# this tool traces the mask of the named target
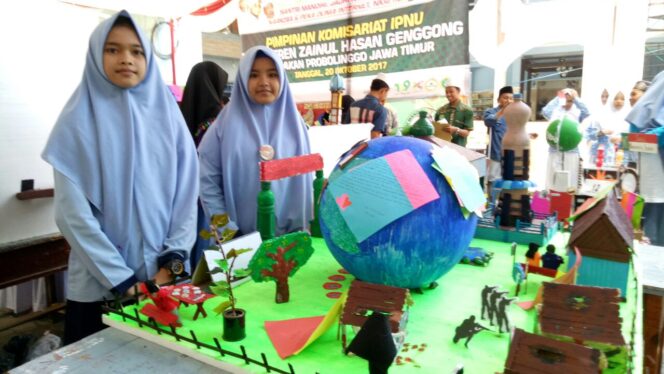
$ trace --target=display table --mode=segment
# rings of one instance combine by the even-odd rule
[[[660,373],[662,368],[664,337],[664,247],[641,244],[636,245],[637,260],[642,269],[642,279],[644,298],[643,334],[644,348],[644,367],[651,373]]]
[[[299,354],[282,360],[277,354],[265,330],[264,322],[325,315],[336,301],[327,294],[345,290],[353,278],[340,272],[340,267],[328,251],[322,239],[314,239],[313,243],[316,250],[309,262],[290,280],[290,303],[274,304],[275,283],[245,283],[234,290],[240,307],[247,310],[247,336],[243,341],[231,343],[221,340],[222,320],[213,315],[193,321],[194,307],[180,309],[180,317],[186,326],[177,330],[181,337],[196,336],[197,341],[207,344],[208,348],[181,341],[163,332],[159,335],[148,326],[147,319],[142,316],[142,329],[133,321],[112,313],[104,319],[107,324],[164,345],[187,355],[210,358],[224,365],[228,363],[252,372],[265,372],[259,364],[246,364],[246,359],[220,355],[214,348],[216,338],[224,350],[240,353],[256,362],[265,362],[285,373],[290,372],[290,364],[295,372],[348,373],[367,372],[367,362],[360,358],[342,354],[336,323],[317,340]],[[412,293],[414,305],[411,309],[404,348],[399,354],[400,360],[391,367],[390,373],[449,373],[460,363],[468,373],[489,373],[502,372],[509,348],[510,336],[492,331],[484,331],[475,336],[467,349],[461,342],[455,345],[452,341],[456,326],[471,315],[475,315],[480,323],[492,329],[488,322],[479,319],[481,307],[481,289],[486,285],[497,285],[514,295],[515,285],[511,279],[512,260],[509,244],[475,239],[470,245],[496,252],[488,268],[459,264],[438,281],[439,287],[420,294]],[[640,285],[632,275],[628,287],[627,301],[621,304],[622,330],[626,340],[632,343],[631,364],[635,373],[641,373],[642,350]],[[535,326],[536,310],[525,311],[512,304],[508,313],[513,325],[532,332]],[[521,286],[520,300],[533,300],[540,282],[551,279],[535,274],[530,274],[527,287]],[[523,260],[526,246],[518,246],[516,261]],[[563,235],[557,235],[553,241],[559,249],[566,239]],[[330,292],[331,282],[341,287]],[[131,317],[133,307],[123,309]],[[208,300],[210,307],[215,305],[215,298]]]
[[[13,374],[56,373],[82,374],[95,373],[195,373],[207,374],[220,373],[237,373],[241,371],[225,371],[186,356],[175,353],[171,350],[162,346],[113,328],[107,328],[82,340],[40,357],[10,371]]]

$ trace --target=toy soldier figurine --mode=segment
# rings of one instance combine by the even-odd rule
[[[461,339],[466,338],[464,345],[468,349],[468,344],[474,335],[483,330],[491,330],[475,322],[475,316],[471,315],[470,317],[466,319],[456,328],[455,333],[453,340],[455,344]]]

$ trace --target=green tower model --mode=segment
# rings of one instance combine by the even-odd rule
[[[312,236],[317,237],[322,237],[319,221],[319,208],[320,196],[323,188],[324,182],[323,170],[316,170],[316,177],[313,182],[314,196],[314,218],[310,222],[310,231]]]
[[[271,190],[271,182],[262,181],[261,184],[261,190],[258,195],[258,200],[257,227],[263,241],[274,238],[275,234],[275,227],[274,196]]]

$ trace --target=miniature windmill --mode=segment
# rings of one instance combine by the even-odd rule
[[[342,115],[342,99],[343,91],[345,90],[343,78],[339,74],[335,74],[330,80],[331,102],[331,106],[329,118],[329,124],[333,125],[337,125],[341,123]]]

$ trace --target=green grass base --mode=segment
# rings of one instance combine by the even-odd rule
[[[480,323],[492,329],[487,321],[479,320],[481,305],[481,289],[486,285],[497,285],[514,295],[515,285],[511,278],[512,260],[509,243],[475,239],[470,245],[496,253],[490,265],[486,267],[459,264],[438,280],[439,287],[421,294],[411,293],[415,304],[411,307],[407,330],[406,345],[399,355],[401,359],[390,368],[390,373],[450,373],[457,364],[463,364],[467,373],[487,373],[502,372],[509,347],[510,334],[486,331],[477,334],[466,349],[461,341],[455,345],[452,341],[456,327],[467,317],[474,314]],[[179,332],[188,336],[189,329],[193,330],[199,340],[214,345],[213,338],[218,338],[224,349],[240,352],[240,345],[245,346],[248,356],[260,360],[263,352],[271,365],[287,371],[289,362],[297,373],[363,373],[368,371],[367,362],[361,358],[343,355],[336,323],[321,337],[298,355],[281,360],[272,345],[264,327],[264,321],[279,320],[324,315],[336,301],[325,296],[330,291],[323,288],[329,276],[337,274],[341,267],[332,256],[322,239],[313,238],[315,252],[307,264],[290,280],[290,302],[282,304],[274,303],[276,283],[246,283],[234,289],[240,308],[247,310],[246,321],[247,338],[239,342],[222,342],[222,318],[211,312],[217,303],[216,298],[207,301],[205,305],[209,317],[191,321],[196,307],[180,308],[180,316],[185,326]],[[620,306],[623,319],[623,332],[628,342],[641,338],[641,324],[633,318],[639,307],[639,286],[631,278],[627,301]],[[511,324],[530,332],[535,331],[536,315],[535,310],[525,311],[513,304],[509,311]],[[526,286],[522,285],[519,300],[533,300],[541,283],[551,279],[531,273]],[[241,360],[226,356],[222,359],[218,352],[201,349],[202,353],[238,366],[255,373],[266,372],[259,366],[246,364]],[[568,235],[560,233],[551,240],[561,255]],[[523,261],[527,246],[518,245],[516,260]],[[132,322],[123,322],[119,316],[110,314],[109,319],[123,323],[124,327],[137,326]],[[334,291],[345,291],[352,280],[352,275],[346,275],[342,289]],[[181,346],[197,350],[191,343],[176,342]],[[156,340],[175,341],[172,337],[162,335]],[[143,332],[157,333],[144,328]],[[133,313],[128,307],[124,310]]]

